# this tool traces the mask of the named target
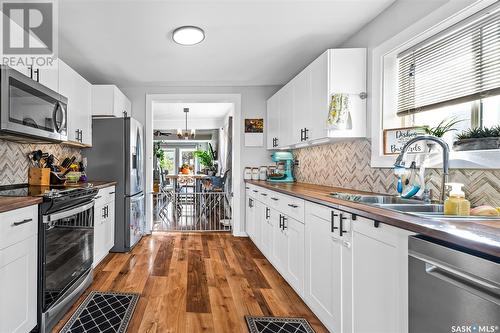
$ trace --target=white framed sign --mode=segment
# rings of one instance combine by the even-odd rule
[[[406,127],[404,128],[385,129],[383,133],[383,143],[384,155],[397,155],[400,153],[407,141],[417,136],[425,134],[425,127]],[[407,152],[410,153],[421,153],[425,152],[425,142],[421,141],[416,143],[409,148]]]

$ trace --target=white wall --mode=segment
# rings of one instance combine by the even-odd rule
[[[280,88],[279,86],[231,87],[149,87],[119,87],[132,102],[132,116],[144,124],[145,122],[145,108],[146,102],[145,98],[146,94],[181,94],[234,93],[241,93],[242,123],[241,127],[244,128],[243,124],[244,118],[266,118],[266,100]],[[240,146],[243,166],[256,166],[265,165],[270,163],[270,155],[264,147],[246,147]],[[241,133],[241,141],[244,143],[243,133]]]
[[[244,129],[244,118],[266,118],[266,100],[277,91],[281,87],[275,86],[237,87],[173,87],[149,86],[142,86],[138,87],[119,87],[132,102],[132,116],[144,124],[146,120],[146,94],[241,94],[241,107],[240,128]],[[239,170],[243,170],[245,166],[253,166],[268,165],[271,163],[270,154],[264,147],[244,147],[244,134],[241,130],[240,137],[240,165]],[[245,226],[243,222],[244,218],[244,210],[240,212],[240,216],[234,216],[237,221],[233,221],[235,235],[244,235]],[[234,200],[239,200],[241,207],[245,205],[244,191],[235,191],[234,196]]]

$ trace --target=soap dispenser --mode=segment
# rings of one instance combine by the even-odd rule
[[[470,215],[470,202],[465,199],[465,194],[462,190],[463,184],[459,183],[446,183],[447,186],[451,186],[451,190],[448,198],[444,203],[444,215],[451,215],[466,216]]]

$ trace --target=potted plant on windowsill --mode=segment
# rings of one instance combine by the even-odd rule
[[[500,126],[490,127],[492,128],[483,127],[471,128],[457,135],[457,139],[453,145],[453,149],[456,151],[485,150],[492,149],[500,149]]]
[[[214,162],[212,156],[208,151],[202,150],[198,150],[194,152],[194,157],[195,155],[198,159],[200,163],[204,168],[204,173],[212,177],[215,173],[215,169]]]

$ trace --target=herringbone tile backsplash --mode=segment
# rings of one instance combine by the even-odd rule
[[[385,194],[396,194],[396,179],[392,169],[373,168],[370,166],[371,146],[369,140],[355,140],[344,142],[304,148],[294,150],[294,154],[299,163],[295,170],[296,181],[308,183],[354,189]],[[451,169],[450,174],[450,181],[464,183],[467,197],[474,206],[486,204],[496,207],[500,207],[500,170]],[[428,169],[426,178],[436,200],[439,196],[442,172],[437,169]]]
[[[58,144],[23,144],[7,141],[0,139],[0,185],[9,185],[23,183],[27,183],[28,179],[28,175],[29,163],[27,155],[31,152],[38,149],[52,154],[57,158],[62,160],[66,157],[76,156],[79,162],[81,159],[81,154],[80,149],[75,148]]]

